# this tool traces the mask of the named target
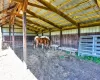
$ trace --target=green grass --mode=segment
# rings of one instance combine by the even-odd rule
[[[91,56],[78,56],[78,53],[76,53],[76,58],[83,59],[84,60],[91,61],[97,63],[99,63],[100,65],[100,58]]]
[[[78,56],[78,52],[76,52],[76,56],[74,56],[78,59],[87,60],[85,61],[90,61],[100,64],[100,58],[91,56]],[[64,59],[66,57],[64,56],[60,56],[60,59]],[[70,54],[70,52],[68,51],[66,51],[66,55]]]

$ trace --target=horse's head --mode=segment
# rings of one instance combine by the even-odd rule
[[[37,40],[35,39],[39,38],[39,36],[35,36],[34,40]]]

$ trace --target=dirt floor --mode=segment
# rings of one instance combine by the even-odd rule
[[[37,78],[39,80],[100,80],[100,65],[92,62],[81,60],[78,59],[72,56],[66,55],[67,54],[63,51],[57,50],[54,51],[53,49],[43,49],[39,48],[33,49],[33,47],[32,46],[28,46],[28,54],[27,59],[28,57],[27,63],[28,67],[31,71]],[[15,51],[18,56],[22,59],[22,48],[16,48]],[[65,56],[65,58],[61,58],[61,56]]]

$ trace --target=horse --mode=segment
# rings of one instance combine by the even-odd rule
[[[42,37],[36,36],[34,39],[35,44],[34,47],[34,48],[39,46],[40,45],[41,45],[43,50],[44,45],[47,49],[48,48],[50,44],[50,40],[49,37],[45,36],[40,36]]]

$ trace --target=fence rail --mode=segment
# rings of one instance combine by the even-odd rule
[[[83,57],[83,55],[87,56],[91,56],[100,57],[100,35],[91,35],[89,36],[81,36],[80,39],[79,44],[78,53],[79,57],[81,54]]]

